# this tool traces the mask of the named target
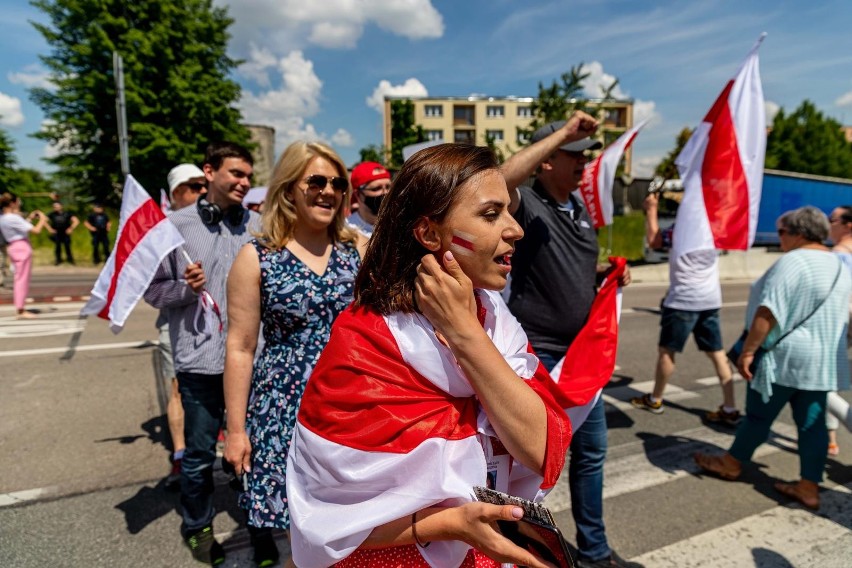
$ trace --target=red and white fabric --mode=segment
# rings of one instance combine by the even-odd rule
[[[580,427],[600,397],[604,387],[609,381],[615,369],[618,343],[618,335],[622,301],[622,288],[618,285],[627,268],[626,258],[610,256],[611,269],[602,283],[593,303],[586,323],[569,347],[565,356],[551,369],[551,377],[560,386],[554,395],[558,404],[565,409],[575,430]]]
[[[615,176],[618,166],[624,153],[631,145],[640,131],[648,123],[646,119],[625,132],[599,155],[585,166],[579,187],[579,190],[595,229],[612,224],[613,218],[613,202],[612,193]]]
[[[677,214],[672,243],[672,255],[677,256],[693,251],[711,249],[746,250],[754,242],[761,191],[766,144],[766,123],[763,94],[759,71],[758,48],[766,34],[762,34],[734,78],[729,81],[702,122],[696,129],[675,161],[683,181],[684,195]]]
[[[168,214],[171,210],[171,204],[168,193],[164,189],[160,188],[160,208],[164,214]]]
[[[158,205],[132,176],[128,175],[123,191],[119,226],[113,252],[108,258],[91,292],[91,298],[81,310],[81,315],[94,315],[109,320],[112,331],[117,334],[123,327],[127,318],[149,285],[162,261],[172,250],[183,244],[184,240],[177,228],[167,219]]]
[[[336,319],[329,342],[309,379],[301,405],[287,464],[287,490],[291,519],[291,542],[295,564],[308,567],[329,566],[353,553],[375,527],[430,506],[456,506],[474,500],[473,486],[486,484],[486,453],[493,449],[488,440],[495,434],[470,385],[449,349],[437,340],[431,325],[422,315],[398,313],[383,317],[371,311],[348,309]],[[556,482],[562,469],[571,434],[571,424],[552,396],[555,385],[528,346],[526,335],[496,292],[480,292],[482,325],[510,367],[538,393],[547,408],[548,438],[543,479],[516,462],[508,475],[508,492],[531,499],[541,499]],[[461,565],[470,547],[463,542],[439,541],[420,551],[429,566],[454,567]]]

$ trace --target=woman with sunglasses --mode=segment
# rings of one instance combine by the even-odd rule
[[[273,528],[288,530],[290,523],[285,485],[287,452],[304,387],[328,338],[333,320],[352,301],[355,276],[366,240],[345,224],[344,203],[348,203],[350,190],[346,168],[339,156],[329,147],[320,143],[295,142],[285,150],[275,167],[262,215],[262,232],[241,250],[231,269],[228,284],[228,331],[224,378],[227,424],[225,459],[234,466],[237,475],[245,475],[239,503],[247,512],[249,530],[258,566],[273,565],[279,557],[271,532]],[[255,361],[255,353],[262,322],[264,345]]]
[[[382,567],[497,567],[501,561],[539,568],[547,565],[534,554],[514,544],[497,530],[497,520],[515,526],[525,513],[521,508],[474,501],[474,486],[485,486],[530,499],[542,498],[555,483],[563,467],[570,437],[569,419],[553,398],[551,377],[528,348],[527,337],[498,294],[508,277],[515,243],[524,233],[509,212],[509,191],[490,149],[459,144],[444,144],[419,151],[404,164],[385,199],[355,287],[355,303],[337,319],[332,336],[307,386],[290,450],[287,485],[293,516],[292,557],[299,566]]]

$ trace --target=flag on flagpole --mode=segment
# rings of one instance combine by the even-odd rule
[[[760,200],[766,144],[766,129],[765,106],[759,71],[758,49],[766,34],[758,39],[733,79],[729,81],[702,122],[695,130],[675,162],[684,185],[684,196],[677,213],[672,245],[672,255],[677,256],[696,250],[716,249],[747,250],[754,241]]]
[[[614,142],[607,147],[599,156],[585,166],[579,189],[589,215],[596,229],[611,224],[613,216],[613,206],[612,191],[616,171],[624,153],[630,146],[638,134],[639,130],[647,124],[648,118],[624,133]]]
[[[174,249],[184,243],[183,237],[145,190],[132,176],[128,174],[123,191],[119,226],[113,250],[97,280],[91,293],[91,298],[81,310],[81,315],[94,315],[110,321],[110,327],[115,334],[121,331],[127,318],[149,285],[163,259]]]
[[[160,207],[164,214],[168,214],[171,210],[171,206],[170,201],[168,194],[165,190],[161,188],[160,191]]]

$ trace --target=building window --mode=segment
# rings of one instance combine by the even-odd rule
[[[521,145],[525,145],[529,143],[530,139],[530,135],[525,132],[518,130],[516,140],[517,144]]]
[[[532,118],[532,112],[531,107],[527,106],[517,106],[517,118]]]
[[[443,130],[437,129],[439,130],[426,130],[425,133],[428,141],[432,141],[443,140]]]
[[[474,107],[469,105],[454,105],[454,125],[475,125],[474,112]]]
[[[604,121],[607,126],[616,127],[626,127],[625,118],[624,118],[626,114],[622,108],[613,108],[611,109],[606,109],[604,116]]]
[[[443,105],[437,104],[439,105],[425,105],[424,108],[425,117],[432,118],[438,118],[443,117]]]
[[[486,116],[489,118],[503,118],[505,115],[505,110],[503,105],[488,105],[486,108]]]
[[[454,130],[454,142],[456,143],[475,144],[475,130]]]
[[[504,141],[504,130],[486,130],[486,138],[494,141],[495,142],[500,142]]]

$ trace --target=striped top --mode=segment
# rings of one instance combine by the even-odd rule
[[[227,305],[226,290],[227,278],[234,259],[242,246],[253,239],[252,232],[260,231],[260,216],[246,209],[241,223],[232,226],[226,214],[224,220],[215,225],[204,225],[195,206],[183,208],[169,215],[169,220],[174,223],[186,241],[182,247],[194,261],[200,261],[207,280],[205,287],[219,307],[224,326],[223,331],[205,321],[198,311],[199,298],[182,278],[188,263],[180,248],[173,251],[164,259],[144,296],[146,301],[156,308],[165,308],[170,330],[175,372],[216,375],[224,372],[225,342],[227,331]]]
[[[836,254],[812,249],[797,249],[785,254],[759,279],[752,285],[746,315],[746,327],[750,326],[758,307],[763,305],[770,310],[777,321],[762,345],[770,350],[761,361],[751,385],[766,401],[771,396],[773,384],[811,391],[827,391],[849,389],[850,373],[846,350],[847,308],[852,288],[852,279]],[[777,345],[778,339],[790,329],[794,329]],[[841,274],[832,290],[839,269]],[[817,311],[807,318],[818,307]]]

